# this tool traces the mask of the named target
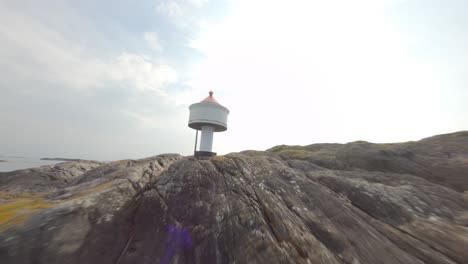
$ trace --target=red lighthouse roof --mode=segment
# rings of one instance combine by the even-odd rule
[[[217,103],[219,104],[215,98],[213,96],[213,92],[211,91],[210,90],[209,94],[210,95],[201,101],[202,102]]]

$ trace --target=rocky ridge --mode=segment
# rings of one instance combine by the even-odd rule
[[[197,159],[174,154],[162,155],[140,160],[126,160],[109,163],[69,162],[33,169],[0,174],[0,263],[7,263],[466,263],[468,243],[468,131],[426,138],[420,141],[395,144],[374,144],[362,141],[345,144],[315,144],[307,146],[278,146],[266,151],[246,151],[208,159]]]

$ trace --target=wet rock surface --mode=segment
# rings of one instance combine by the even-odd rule
[[[303,147],[279,146],[267,151],[247,151],[209,159],[198,159],[176,155],[162,155],[140,160],[127,160],[99,165],[69,179],[64,185],[40,194],[24,197],[10,184],[6,192],[0,183],[3,197],[0,201],[0,217],[17,201],[23,199],[40,199],[45,203],[32,209],[19,221],[12,216],[0,229],[0,263],[468,263],[468,197],[467,193],[468,137],[466,131],[400,144],[374,144],[363,142],[344,144],[317,144]]]

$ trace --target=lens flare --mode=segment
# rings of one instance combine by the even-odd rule
[[[188,249],[192,248],[192,240],[189,233],[181,227],[174,225],[169,225],[165,227],[166,233],[166,244],[163,255],[161,259],[160,264],[164,264],[169,263],[170,259],[175,255]]]

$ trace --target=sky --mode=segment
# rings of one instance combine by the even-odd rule
[[[324,1],[208,0],[144,0],[140,1],[110,0],[46,0],[42,1],[0,0],[0,154],[36,157],[61,157],[106,160],[141,158],[163,153],[190,155],[193,151],[195,131],[187,127],[189,105],[205,98],[211,89],[219,102],[230,109],[227,131],[214,135],[214,151],[222,154],[250,149],[264,150],[279,144],[298,145],[329,142],[343,143],[361,140],[379,143],[417,140],[434,135],[468,129],[468,16],[468,0],[331,0]]]

